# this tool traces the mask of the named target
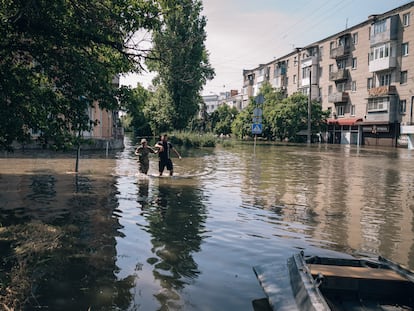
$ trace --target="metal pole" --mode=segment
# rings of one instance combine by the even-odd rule
[[[254,155],[257,153],[255,152],[256,150],[256,142],[257,136],[255,133],[254,140]]]
[[[312,71],[310,68],[309,73],[309,89],[308,108],[308,115],[307,134],[307,144],[310,144],[311,142],[311,103],[312,85]]]

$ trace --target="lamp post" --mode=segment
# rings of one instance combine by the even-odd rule
[[[312,96],[311,98],[312,90],[312,71],[310,66],[309,73],[309,90],[308,107],[307,132],[307,144],[310,145],[311,143],[311,104]]]

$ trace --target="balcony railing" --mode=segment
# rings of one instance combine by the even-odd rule
[[[347,102],[349,98],[349,94],[346,92],[337,92],[328,95],[328,102],[333,103],[342,103]]]
[[[340,81],[347,80],[349,77],[349,70],[347,69],[341,69],[335,72],[330,72],[329,75],[329,80],[332,81]]]
[[[385,85],[387,86],[382,86],[369,89],[368,92],[368,93],[370,97],[374,97],[390,95],[394,95],[398,92],[396,92],[396,87],[393,85]]]
[[[333,48],[330,52],[330,58],[335,59],[343,57],[348,56],[350,52],[350,47],[348,46],[339,46],[335,48]]]

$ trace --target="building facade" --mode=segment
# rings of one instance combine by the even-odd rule
[[[323,110],[329,110],[328,131],[322,135],[328,143],[378,145],[390,146],[407,145],[413,148],[414,122],[413,118],[414,110],[414,26],[414,1],[382,14],[369,16],[366,21],[302,48],[297,48],[292,52],[251,70],[243,70],[243,95],[247,98],[257,95],[262,84],[267,80],[276,90],[283,91],[287,97],[296,92],[302,92],[322,105]]]

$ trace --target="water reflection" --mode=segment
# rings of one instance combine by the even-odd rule
[[[411,153],[407,150],[333,146],[292,146],[258,145],[254,157],[252,145],[246,144],[210,149],[179,150],[185,157],[176,163],[177,178],[139,175],[132,142],[127,139],[125,150],[107,158],[97,154],[84,155],[80,163],[81,174],[72,174],[74,158],[69,155],[43,154],[36,155],[16,154],[0,160],[0,303],[14,309],[93,310],[251,310],[251,301],[264,295],[250,267],[283,259],[299,249],[314,250],[320,252],[357,250],[379,253],[414,269],[414,170]],[[157,173],[157,161],[155,157],[151,160],[150,173]]]
[[[171,308],[176,309],[180,307],[180,297],[179,293],[187,284],[191,284],[200,273],[198,266],[193,257],[193,254],[199,251],[205,229],[204,223],[206,217],[205,212],[205,208],[202,203],[202,191],[192,186],[177,187],[167,182],[160,181],[159,185],[154,194],[154,198],[146,215],[148,223],[146,230],[151,236],[151,240],[152,246],[151,251],[153,255],[146,261],[153,266],[153,273],[154,279],[158,281],[162,288],[160,292],[155,295],[161,306],[161,310]]]
[[[0,220],[0,250],[2,257],[2,264],[0,268],[0,306],[18,310],[29,310],[46,308],[50,310],[82,310],[107,308],[112,305],[125,309],[129,306],[131,299],[130,289],[134,286],[132,278],[118,279],[114,274],[119,268],[115,266],[116,250],[114,241],[120,227],[118,219],[111,216],[118,205],[116,198],[115,177],[110,176],[74,175],[60,172],[58,166],[48,164],[48,168],[35,168],[30,171],[30,163],[22,166],[15,165],[15,172],[1,173],[0,184],[1,189]]]

